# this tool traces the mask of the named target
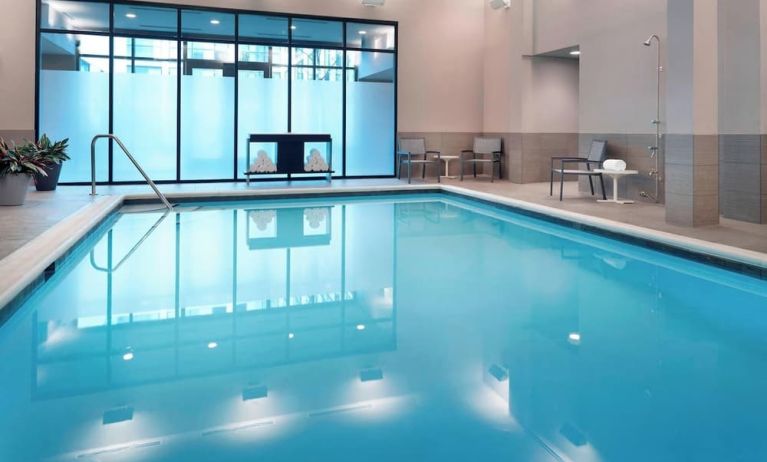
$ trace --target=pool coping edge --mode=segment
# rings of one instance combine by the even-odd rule
[[[761,270],[761,280],[767,275],[767,254],[681,235],[560,209],[490,193],[476,191],[458,186],[437,184],[422,184],[418,185],[397,185],[346,187],[335,189],[317,187],[281,188],[258,190],[169,193],[167,197],[172,201],[183,202],[210,201],[228,201],[255,198],[266,199],[311,197],[316,196],[332,197],[374,194],[443,193],[472,199],[572,225],[578,225],[586,231],[597,231],[616,238],[625,237],[654,244],[662,251],[669,248],[681,250],[688,257],[692,256],[705,263],[711,259],[743,265]],[[102,196],[79,209],[0,261],[0,274],[9,275],[0,280],[0,325],[15,311],[12,306],[22,303],[28,294],[44,282],[46,270],[64,257],[104,221],[124,205],[157,203],[156,196],[141,193],[133,194]],[[737,267],[718,264],[717,266],[736,271]]]

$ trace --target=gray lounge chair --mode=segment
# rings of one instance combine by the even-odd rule
[[[477,173],[477,165],[491,164],[491,169],[490,178],[492,183],[494,179],[496,165],[498,168],[498,178],[501,179],[502,175],[501,163],[503,154],[502,149],[502,138],[490,138],[478,137],[474,139],[473,149],[462,151],[460,157],[460,180],[463,181],[464,173],[464,165],[469,164],[473,165],[473,175],[476,179]]]
[[[587,176],[589,181],[592,197],[595,193],[592,177],[599,177],[603,199],[606,199],[604,183],[602,174],[592,170],[603,168],[601,167],[605,159],[607,141],[602,140],[593,140],[591,146],[588,157],[551,157],[550,195],[553,196],[553,189],[554,173],[560,174],[560,189],[559,200],[562,201],[563,197],[563,185],[565,175]],[[565,167],[569,164],[575,164],[575,168],[569,169]],[[585,169],[577,168],[585,164]],[[559,166],[555,167],[555,162],[559,162]]]
[[[427,165],[436,164],[438,168],[437,171],[437,181],[440,182],[441,165],[441,152],[439,151],[426,149],[425,141],[422,137],[412,139],[400,139],[397,155],[397,159],[398,179],[402,177],[402,168],[403,164],[407,164],[407,171],[408,183],[411,183],[413,165],[421,165],[422,169],[422,178],[425,178],[426,169]]]

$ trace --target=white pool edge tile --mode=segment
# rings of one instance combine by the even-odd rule
[[[611,220],[568,211],[489,193],[476,191],[458,186],[439,184],[377,185],[328,187],[324,186],[224,191],[220,190],[167,193],[169,200],[179,199],[230,198],[234,200],[270,196],[289,196],[328,193],[376,193],[412,191],[443,191],[453,193],[469,198],[479,199],[584,225],[591,226],[615,233],[653,241],[701,254],[738,262],[761,268],[767,268],[767,254]],[[6,306],[38,277],[49,266],[60,258],[107,216],[122,206],[125,201],[155,199],[153,194],[133,194],[104,196],[85,206],[0,261],[0,274],[8,275],[0,280],[0,309]]]
[[[0,280],[0,309],[2,309],[42,274],[45,269],[64,255],[106,217],[121,206],[123,201],[123,196],[105,196],[87,204],[71,215],[56,224],[17,250],[0,260],[0,274],[5,275]]]

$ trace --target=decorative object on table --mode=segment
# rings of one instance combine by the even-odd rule
[[[272,173],[277,172],[277,167],[272,160],[264,150],[259,150],[257,154],[256,160],[251,164],[250,168],[250,172],[257,173]]]
[[[333,146],[332,137],[328,134],[318,134],[284,133],[282,134],[250,134],[247,140],[246,155],[246,165],[250,165],[252,157],[259,149],[266,149],[273,154],[273,161],[277,169],[269,172],[251,171],[244,172],[248,185],[253,176],[268,174],[273,175],[286,175],[289,182],[293,175],[300,175],[303,179],[312,176],[323,177],[328,181],[332,181],[333,167]],[[306,165],[315,147],[323,156],[327,166],[317,171],[307,171]]]
[[[33,176],[37,174],[45,175],[45,163],[38,158],[36,150],[30,144],[19,146],[14,144],[8,145],[4,140],[0,138],[0,205],[7,206],[18,206],[24,204],[30,182]]]
[[[305,164],[305,171],[310,172],[327,172],[329,168],[322,155],[318,149],[311,149],[310,153]]]
[[[35,174],[34,179],[37,191],[52,191],[56,189],[59,179],[63,163],[71,158],[67,155],[68,143],[68,139],[53,142],[44,133],[41,138],[35,143],[30,143],[30,149],[35,148],[37,157],[45,164],[44,170],[46,174]]]
[[[328,214],[328,210],[325,206],[320,208],[306,208],[304,211],[304,217],[307,222],[312,229],[318,229],[322,223],[326,220]]]
[[[608,159],[604,161],[602,169],[606,170],[613,171],[626,171],[627,165],[625,161],[618,159]]]
[[[249,213],[251,219],[256,226],[258,230],[262,231],[266,230],[269,224],[275,219],[276,215],[276,210],[256,210]]]

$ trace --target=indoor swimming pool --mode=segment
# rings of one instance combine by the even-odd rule
[[[184,204],[169,214],[130,206],[109,217],[58,265],[55,272],[0,328],[0,460],[11,462],[60,461],[104,462],[291,461],[767,461],[767,281],[451,195],[424,193]]]

